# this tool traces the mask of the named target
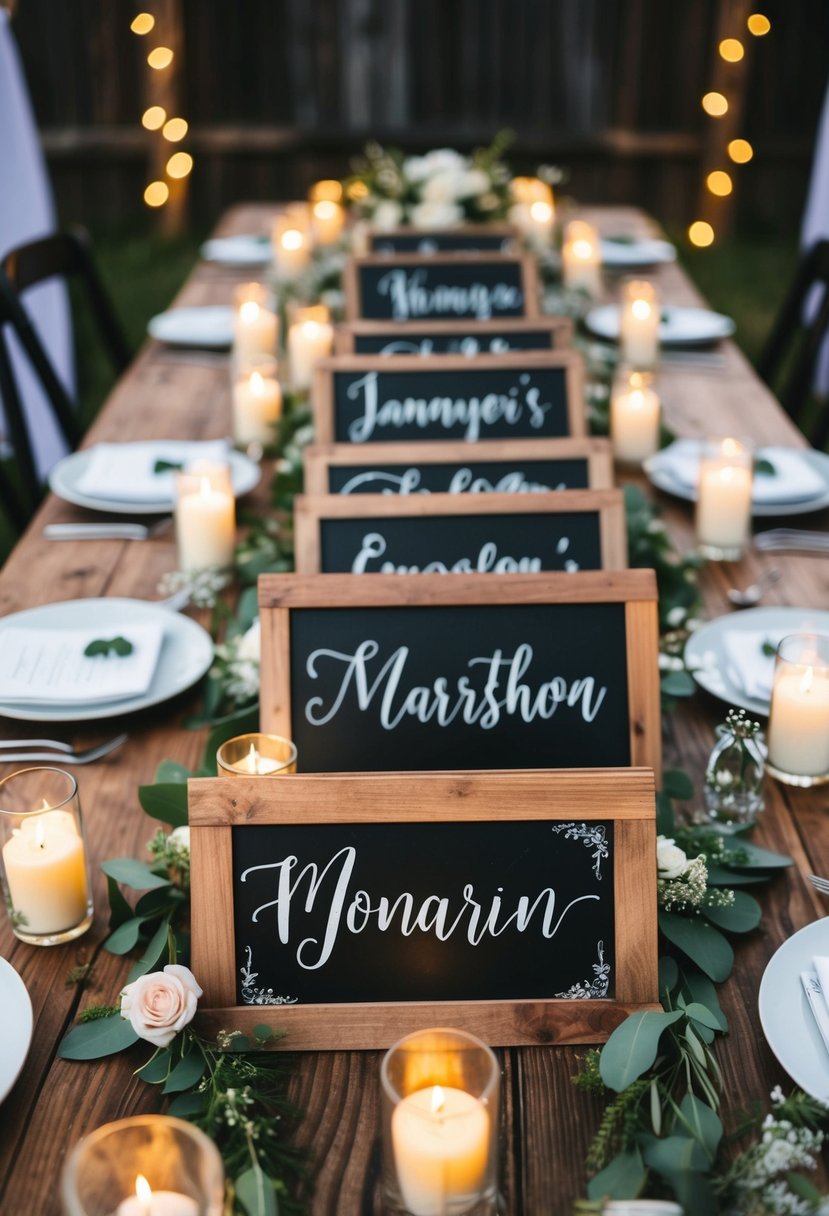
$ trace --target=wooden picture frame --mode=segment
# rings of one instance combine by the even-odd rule
[[[370,228],[367,233],[367,252],[373,254],[387,254],[412,253],[421,256],[431,256],[436,253],[455,252],[481,253],[510,252],[520,246],[521,232],[515,224],[468,224],[451,228],[429,229],[419,228],[413,225],[402,225],[386,230]],[[431,247],[424,249],[417,249],[418,242]]]
[[[521,465],[521,469],[532,475],[533,465],[544,462],[584,460],[587,485],[567,488],[611,489],[614,485],[613,458],[609,440],[602,438],[576,438],[578,439],[480,440],[474,443],[446,441],[373,444],[369,447],[351,444],[312,444],[303,450],[305,492],[311,497],[339,492],[331,488],[330,471],[374,465],[378,468],[400,469],[401,474],[416,467],[459,464],[472,469],[481,464]],[[423,493],[417,484],[406,493]],[[356,489],[348,493],[362,492]]]
[[[407,315],[395,315],[394,311],[378,313],[372,305],[367,304],[364,281],[374,270],[385,273],[398,270],[410,272],[423,271],[432,279],[431,290],[440,285],[440,271],[445,268],[447,284],[457,289],[464,278],[471,285],[480,284],[485,277],[497,279],[498,273],[517,271],[517,283],[509,288],[519,285],[522,295],[521,305],[500,307],[497,316],[535,317],[540,313],[539,284],[536,260],[531,254],[442,252],[430,255],[410,254],[370,254],[348,258],[344,271],[345,317],[348,322],[363,319],[407,321],[422,320],[423,316],[413,316],[407,307]],[[489,308],[480,301],[473,313],[435,319],[462,319],[491,320],[493,315],[480,315]]]
[[[451,355],[386,357],[361,355],[341,355],[319,360],[314,367],[312,401],[315,441],[322,444],[354,442],[367,449],[375,442],[477,442],[486,438],[521,439],[586,438],[587,428],[583,359],[576,350],[567,349],[555,351],[520,351],[494,355],[478,355],[474,359]],[[437,395],[453,396],[452,384],[461,372],[468,381],[469,401],[496,393],[497,379],[506,372],[511,392],[518,394],[520,378],[535,372],[542,376],[559,373],[563,380],[563,398],[542,412],[550,414],[550,421],[538,420],[530,406],[520,404],[517,421],[489,424],[484,417],[475,424],[471,404],[468,423],[452,422],[448,429],[441,418],[434,420],[426,408],[423,426],[416,420],[406,422],[403,427],[419,427],[417,435],[407,438],[397,423],[397,435],[385,423],[382,415],[385,393],[423,393],[426,403]],[[343,426],[338,423],[338,378],[351,381],[372,375],[377,401],[376,420],[367,439],[351,439],[348,432],[357,425]],[[560,398],[561,388],[554,382],[553,390]],[[519,433],[508,433],[511,426]]]
[[[454,646],[455,634],[444,640],[434,630],[445,609],[467,608],[468,622],[453,624],[461,643],[482,609],[544,606],[544,635],[553,637],[553,619],[562,605],[586,632],[584,647],[596,663],[599,643],[608,641],[598,617],[617,619],[616,605],[623,609],[621,637],[622,655],[612,651],[607,662],[622,665],[624,688],[610,693],[605,709],[622,717],[627,735],[620,739],[606,735],[581,738],[581,750],[591,757],[584,767],[594,767],[597,737],[607,744],[607,754],[624,754],[623,766],[653,768],[659,782],[661,771],[661,728],[656,577],[651,569],[634,569],[617,572],[443,575],[263,574],[258,580],[261,633],[260,716],[261,730],[293,739],[299,746],[299,771],[345,771],[418,767],[396,762],[387,725],[378,732],[374,718],[356,716],[356,725],[339,731],[358,740],[356,748],[346,744],[345,762],[332,745],[328,726],[336,715],[326,718],[326,730],[308,718],[316,733],[304,737],[310,729],[293,713],[293,666],[307,680],[308,674],[300,647],[297,615],[320,623],[326,646],[343,645],[342,628],[349,619],[357,629],[370,620],[374,638],[388,609],[393,623],[438,609],[422,620],[429,641],[413,658],[413,672],[422,679],[418,663],[445,643]],[[525,761],[509,719],[504,715],[500,729],[502,753],[492,750],[492,731],[483,731],[464,740],[475,761],[459,763],[456,750],[453,765],[472,768],[536,767]],[[416,754],[424,768],[441,768],[441,762],[425,755],[422,737]],[[304,753],[306,742],[323,750],[324,764],[312,763]],[[526,731],[523,742],[536,755],[537,731]],[[569,742],[567,763],[582,763]],[[407,697],[401,676],[397,681],[397,701]],[[383,735],[383,749],[376,749],[374,735]],[[602,606],[590,624],[590,606]],[[573,656],[577,649],[568,638],[567,654]],[[599,767],[618,767],[620,762],[609,760]],[[556,767],[546,754],[544,768]],[[365,751],[372,762],[358,762]],[[408,741],[399,746],[408,757]],[[497,760],[508,749],[510,758]],[[372,715],[379,711],[372,700]]]
[[[255,1027],[265,1022],[287,1033],[273,1046],[286,1051],[382,1049],[414,1029],[447,1024],[468,1030],[493,1045],[540,1045],[602,1042],[629,1013],[658,1009],[655,791],[652,771],[632,769],[441,773],[296,775],[276,778],[196,779],[188,782],[191,843],[192,965],[204,992],[195,1024],[208,1038],[231,1028],[254,1038]],[[595,974],[584,975],[587,997],[572,999],[574,994],[525,998],[290,1003],[290,994],[251,1004],[240,1002],[236,984],[241,962],[243,999],[247,973],[257,964],[236,933],[236,876],[234,870],[234,833],[252,832],[265,825],[302,825],[307,835],[314,825],[403,825],[403,832],[425,826],[467,829],[473,858],[476,833],[494,824],[519,827],[540,821],[552,824],[562,872],[567,864],[592,867],[597,856],[585,847],[585,826],[610,821],[612,831],[603,830],[612,852],[612,942],[598,942],[600,960],[606,947],[614,965],[604,990],[613,996],[596,995]],[[258,977],[264,994],[270,971]],[[540,951],[545,947],[534,943],[526,949]],[[554,993],[557,974],[549,983]]]
[[[522,344],[510,349],[528,349],[557,350],[572,347],[573,323],[570,318],[562,316],[540,316],[532,318],[505,318],[493,321],[382,322],[365,320],[342,323],[335,328],[334,354],[363,354],[400,355],[405,353],[427,355],[418,351],[400,352],[358,350],[357,346],[361,337],[381,341],[415,344],[428,339],[460,342],[467,338],[474,338],[484,347],[491,336],[519,336],[523,334],[542,334],[544,340],[530,347]],[[429,354],[456,353],[451,351],[430,351]],[[484,350],[480,353],[508,353]],[[467,350],[456,352],[468,357]]]
[[[407,521],[407,537],[420,519],[438,517],[444,528],[449,517],[480,520],[486,517],[520,517],[515,542],[520,548],[522,531],[528,516],[540,516],[550,531],[550,546],[554,546],[554,528],[556,517],[564,514],[598,516],[599,570],[621,570],[627,568],[627,540],[624,499],[621,490],[569,490],[549,493],[505,494],[350,495],[298,496],[294,499],[295,567],[298,574],[326,573],[322,542],[323,527],[327,521],[364,520]],[[559,568],[542,565],[541,570]],[[562,554],[561,567],[567,558]],[[579,564],[582,569],[595,568]]]

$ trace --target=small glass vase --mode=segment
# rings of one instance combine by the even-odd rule
[[[760,724],[748,718],[745,710],[731,710],[716,731],[718,738],[709,758],[706,769],[704,792],[708,820],[724,832],[736,832],[753,825],[764,808],[763,784],[766,749],[760,735]]]

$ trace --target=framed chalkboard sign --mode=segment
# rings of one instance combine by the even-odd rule
[[[612,451],[607,439],[481,440],[472,445],[462,442],[372,444],[369,450],[353,444],[310,445],[303,450],[305,491],[310,495],[422,495],[436,493],[536,493],[575,489],[605,489],[613,487]]]
[[[368,232],[368,250],[373,253],[411,253],[426,255],[442,252],[506,252],[517,247],[520,237],[519,230],[514,226],[509,225],[485,224],[443,229],[426,230],[410,226],[402,226],[386,231],[375,229]]]
[[[546,571],[619,570],[628,566],[624,504],[621,490],[577,491],[543,494],[429,495],[296,497],[294,504],[296,571],[302,574],[327,573],[382,574],[429,573],[526,573]]]
[[[460,768],[493,769],[642,766],[660,769],[660,734],[656,587],[654,571],[638,569],[620,572],[442,575],[265,574],[258,579],[262,643],[260,714],[262,729],[295,740],[300,771],[319,772]]]
[[[204,991],[197,1023],[210,1037],[229,1027],[251,1034],[273,1008],[285,1036],[276,1046],[288,1050],[381,1048],[423,1025],[454,1025],[472,1031],[494,1045],[599,1042],[630,1012],[658,1008],[654,783],[651,771],[632,770],[303,775],[276,778],[202,779],[189,782],[191,843],[192,963]]]
[[[335,332],[335,354],[412,355],[452,354],[470,356],[484,353],[499,354],[517,350],[549,350],[566,348],[572,345],[573,323],[567,317],[537,317],[525,319],[505,318],[498,321],[478,322],[435,321],[409,323],[357,321],[339,325]]]
[[[539,311],[537,270],[534,258],[527,254],[471,253],[452,252],[427,255],[409,254],[375,254],[348,259],[344,273],[346,320],[368,319],[402,322],[434,320],[467,320],[486,321],[508,317],[535,317]]]
[[[577,437],[586,433],[582,358],[573,350],[542,352],[515,352],[499,355],[460,356],[438,355],[425,359],[419,356],[337,356],[316,362],[312,400],[316,441],[361,444],[423,440],[461,440]]]

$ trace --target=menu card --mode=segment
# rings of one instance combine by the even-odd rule
[[[116,630],[111,624],[89,628],[39,629],[13,626],[3,631],[0,652],[0,702],[9,702],[65,705],[95,703],[141,696],[149,690],[156,669],[165,632],[160,622],[134,623]],[[125,638],[133,647],[131,653],[122,656],[112,653],[88,657],[83,652],[92,641],[109,640],[115,636]]]

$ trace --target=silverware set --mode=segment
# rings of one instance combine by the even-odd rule
[[[822,555],[829,555],[829,532],[789,528],[779,528],[757,533],[753,539],[753,544],[756,549],[762,552],[794,551]]]
[[[7,740],[0,740],[0,763],[27,761],[52,761],[57,765],[81,765],[91,763],[109,754],[122,745],[129,738],[125,732],[113,738],[90,748],[79,750],[62,741],[38,738]]]

